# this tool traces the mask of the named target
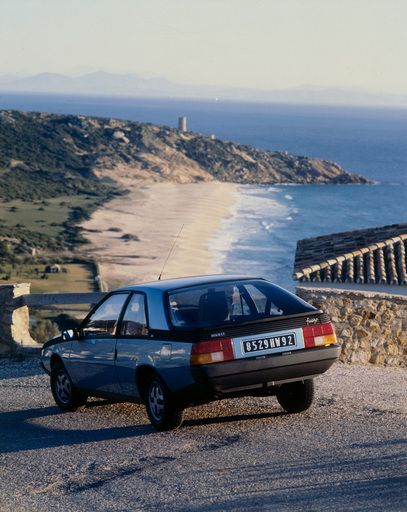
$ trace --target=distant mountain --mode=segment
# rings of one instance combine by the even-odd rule
[[[338,104],[345,105],[407,107],[407,94],[402,95],[390,94],[377,94],[366,91],[349,88],[324,88],[312,87],[278,90],[266,90],[180,84],[168,80],[164,78],[144,78],[136,74],[116,74],[99,71],[74,77],[53,73],[41,73],[36,75],[25,77],[18,75],[0,74],[0,91],[32,93],[43,93],[114,96],[143,97],[206,99],[215,99],[237,101],[244,101],[311,104]]]

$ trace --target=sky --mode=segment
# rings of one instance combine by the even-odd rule
[[[407,0],[0,0],[0,73],[14,73],[33,74],[43,72],[54,72],[74,75],[100,70],[123,73],[136,73],[146,77],[160,76],[179,83],[227,86],[270,90],[303,87],[342,87],[384,93],[407,94]]]

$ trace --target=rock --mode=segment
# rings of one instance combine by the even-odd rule
[[[357,327],[355,331],[358,339],[365,338],[370,336],[370,332],[364,328],[359,326],[360,327]]]
[[[398,347],[396,344],[392,343],[385,343],[384,346],[386,353],[386,355],[391,355],[393,356],[398,355],[399,351]]]
[[[353,314],[348,319],[349,324],[351,327],[355,327],[359,325],[360,325],[361,321],[362,323],[363,317],[359,315]]]
[[[353,331],[349,328],[345,329],[341,332],[341,337],[346,338],[351,338],[353,335]]]
[[[372,333],[379,332],[380,330],[380,326],[378,322],[374,320],[370,319],[367,319],[365,323],[366,328]]]
[[[392,321],[391,330],[392,334],[397,338],[400,338],[402,333],[403,325],[401,320],[397,319],[396,319]]]
[[[381,318],[381,322],[388,323],[389,323],[389,325],[393,318],[393,316],[390,310],[386,308],[386,309],[382,315]]]
[[[407,320],[407,309],[400,309],[395,312],[395,316],[404,320]]]
[[[354,312],[353,308],[346,306],[342,308],[340,312],[343,318],[344,318],[353,314]]]
[[[369,360],[370,363],[376,365],[383,365],[385,360],[385,356],[383,354],[375,353],[373,354],[372,354]]]

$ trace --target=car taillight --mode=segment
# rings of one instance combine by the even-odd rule
[[[234,360],[234,353],[232,341],[230,338],[225,338],[216,340],[202,341],[193,344],[191,355],[191,364],[196,365],[207,364]]]
[[[305,347],[309,348],[334,344],[337,343],[335,332],[333,326],[330,321],[326,323],[309,326],[302,327],[303,334],[304,338]]]

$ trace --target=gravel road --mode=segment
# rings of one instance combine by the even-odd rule
[[[349,366],[338,363],[325,375],[317,379],[317,396],[314,406],[304,414],[285,415],[274,398],[248,398],[223,401],[187,410],[184,426],[172,433],[157,433],[150,427],[143,406],[129,404],[115,404],[94,400],[79,412],[63,414],[55,407],[48,385],[48,378],[40,369],[35,359],[21,361],[0,360],[0,512],[39,511],[185,511],[257,510],[278,511],[407,511],[407,371],[402,369]]]

